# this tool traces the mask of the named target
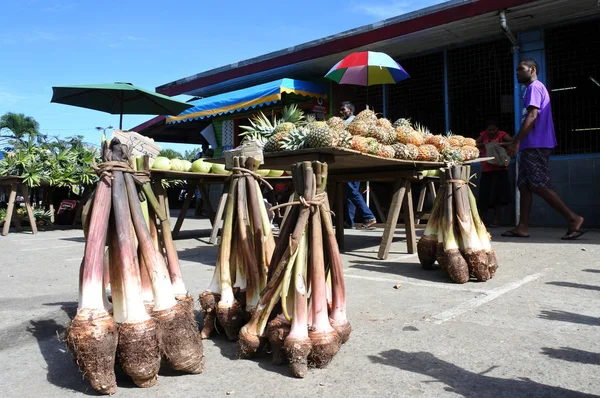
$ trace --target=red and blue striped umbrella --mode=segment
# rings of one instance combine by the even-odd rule
[[[340,84],[347,84],[367,86],[379,84],[395,84],[410,77],[403,67],[396,62],[388,55],[384,53],[367,51],[353,53],[347,56],[335,65],[325,76],[326,77]]]

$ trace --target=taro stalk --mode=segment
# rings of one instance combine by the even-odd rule
[[[250,313],[255,309],[260,298],[260,292],[263,286],[260,286],[260,274],[257,255],[258,249],[255,245],[258,240],[262,240],[260,236],[256,237],[252,230],[252,225],[260,231],[262,228],[258,226],[256,220],[251,221],[248,209],[248,193],[247,186],[252,182],[243,176],[238,178],[238,187],[236,199],[237,211],[237,226],[239,249],[243,255],[242,262],[245,266],[247,282],[246,287],[246,311]],[[236,167],[239,167],[239,159],[235,158]],[[234,251],[233,256],[238,255]],[[263,242],[258,242],[261,246]]]
[[[324,205],[320,207],[321,220],[323,225],[323,233],[326,252],[331,267],[330,272],[331,280],[332,306],[329,320],[332,327],[338,332],[343,344],[349,339],[352,329],[346,314],[346,304],[345,283],[343,275],[343,266],[337,241],[335,235],[328,200],[326,194],[326,185],[327,171],[328,167],[326,163],[322,164],[316,163],[314,167],[317,171],[321,166],[321,173],[317,172],[317,176],[322,173],[322,186],[318,191],[325,195]]]
[[[162,255],[156,251],[139,202],[133,177],[128,173],[125,177],[127,190],[135,231],[139,242],[145,268],[150,278],[154,299],[154,308],[151,316],[156,319],[160,327],[161,347],[164,357],[175,370],[191,373],[202,373],[204,366],[204,359],[202,343],[195,321],[185,301],[176,301],[168,271]]]
[[[447,272],[452,280],[458,283],[466,283],[469,279],[469,271],[468,266],[459,249],[459,244],[456,237],[454,221],[454,214],[452,182],[448,181],[447,184],[449,184],[445,194],[444,235],[444,256],[443,263]],[[451,180],[452,176],[449,170],[446,171],[447,180]]]
[[[466,171],[467,168],[462,166],[452,166],[452,172],[454,179],[453,186],[453,190],[455,202],[457,222],[461,236],[463,245],[463,255],[468,265],[470,272],[476,277],[478,281],[486,281],[489,277],[489,273],[487,261],[487,254],[481,243],[477,230],[472,218],[468,196],[468,189]]]
[[[331,361],[340,348],[341,342],[340,336],[330,324],[328,313],[327,286],[323,248],[323,242],[320,212],[318,207],[312,206],[311,211],[310,230],[311,234],[309,262],[311,286],[311,303],[312,323],[309,328],[309,336],[313,345],[311,353],[309,356],[309,363],[318,368],[323,368]],[[319,180],[319,174],[316,179]]]
[[[282,231],[271,262],[269,280],[262,294],[258,305],[249,322],[240,329],[239,340],[239,351],[241,357],[248,358],[254,356],[264,341],[266,324],[275,305],[279,301],[283,288],[282,284],[287,268],[293,265],[299,252],[299,244],[310,215],[310,210],[307,206],[300,210],[297,220],[288,219],[290,227],[288,232]],[[306,181],[307,196],[312,198],[312,173]],[[296,189],[303,193],[305,192],[304,186],[299,187],[303,184],[296,184]],[[293,228],[291,235],[289,231]]]
[[[433,265],[436,260],[436,255],[437,246],[440,241],[438,241],[438,237],[441,217],[444,199],[443,188],[442,190],[436,198],[425,230],[417,245],[418,257],[423,268],[429,270],[433,269]]]
[[[237,338],[239,330],[243,323],[244,319],[244,311],[234,296],[230,268],[231,248],[236,202],[236,195],[239,179],[234,177],[231,183],[228,197],[223,225],[221,241],[219,248],[217,260],[217,267],[219,271],[220,293],[220,299],[216,307],[217,317],[218,321],[224,328],[229,340],[233,341]]]
[[[472,215],[479,238],[486,253],[488,262],[489,276],[490,280],[493,277],[498,267],[498,263],[496,257],[495,252],[491,246],[490,236],[486,229],[484,224],[481,219],[478,213],[477,207],[477,203],[474,195],[470,188],[469,188],[468,192],[469,196],[469,201]]]
[[[80,298],[77,314],[67,328],[66,333],[66,343],[85,378],[96,391],[105,394],[114,394],[116,390],[116,379],[114,371],[115,355],[118,339],[117,327],[113,319],[106,310],[103,301],[103,262],[105,245],[111,207],[111,183],[107,177],[102,177],[98,183],[96,192],[93,199],[95,203],[89,218],[89,227],[80,274]]]

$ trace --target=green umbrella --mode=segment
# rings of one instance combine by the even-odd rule
[[[53,87],[53,93],[52,102],[87,108],[120,115],[120,121],[119,128],[122,129],[122,122],[123,114],[154,115],[177,115],[193,105],[188,103],[179,101],[166,96],[137,87],[129,83],[122,83],[118,82],[111,84],[103,84],[68,86]]]

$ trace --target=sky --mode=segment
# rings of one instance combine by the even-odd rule
[[[86,109],[51,103],[52,86],[120,82],[127,82],[151,90],[163,84],[201,72],[420,9],[442,1],[339,0],[288,2],[270,0],[248,1],[181,0],[170,2],[150,0],[111,0],[95,1],[21,0],[3,2],[0,29],[0,115],[8,112],[23,113],[37,119],[42,133],[55,136],[83,135],[86,142],[98,143],[100,134],[94,127],[118,126],[119,116]],[[124,115],[123,129],[135,127],[153,116]],[[162,143],[162,147],[184,151],[192,146]],[[183,101],[190,97],[179,96]]]

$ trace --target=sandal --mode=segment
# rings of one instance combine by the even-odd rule
[[[360,225],[357,229],[364,230],[373,230],[377,228],[375,226],[377,222],[376,220],[370,220],[372,221],[368,221]]]
[[[568,230],[566,234],[562,237],[560,238],[563,240],[575,240],[577,239],[586,233],[588,231],[574,230]]]
[[[516,232],[512,230],[510,230],[501,234],[501,236],[505,237],[524,238],[529,238],[529,235],[525,235],[519,234]]]

